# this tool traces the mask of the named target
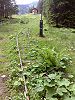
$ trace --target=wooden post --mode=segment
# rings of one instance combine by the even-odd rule
[[[42,17],[42,13],[41,11],[41,15],[40,24],[40,31],[39,35],[40,37],[44,37],[43,32],[43,21]]]

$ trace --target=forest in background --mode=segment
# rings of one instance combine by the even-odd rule
[[[44,16],[45,16],[50,24],[51,24],[51,22],[56,24],[57,27],[61,26],[70,27],[75,27],[75,0],[39,0],[38,7],[40,12],[41,8],[43,11]]]
[[[0,19],[5,18],[11,17],[12,14],[17,14],[18,12],[18,6],[16,4],[15,0],[0,0]]]

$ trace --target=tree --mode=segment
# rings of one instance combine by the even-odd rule
[[[0,0],[0,18],[4,16],[4,2],[6,1]]]
[[[48,22],[52,21],[50,20],[51,18],[56,25],[57,26],[73,27],[75,27],[75,0],[44,0],[44,14],[48,20]]]
[[[15,2],[15,0],[0,0],[0,18],[4,18],[3,17],[7,18],[13,14],[17,13],[18,11],[18,7]]]
[[[37,7],[39,13],[41,13],[43,9],[42,10],[43,6],[43,0],[39,0]]]
[[[51,9],[52,12],[51,12],[53,14],[53,16],[52,15],[53,19],[56,23],[57,27],[58,25],[66,26],[66,27],[74,27],[75,26],[75,0],[64,0],[62,1],[62,0],[56,0],[56,1],[55,0],[53,0],[52,8]],[[57,1],[57,2],[56,2]]]
[[[43,0],[43,13],[46,18],[49,24],[50,22],[51,24],[51,9],[50,11],[51,5],[51,0]]]

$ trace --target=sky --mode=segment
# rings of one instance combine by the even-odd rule
[[[38,0],[15,0],[17,4],[28,4],[33,2],[34,1],[40,1]]]

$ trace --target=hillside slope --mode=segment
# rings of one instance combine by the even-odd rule
[[[50,60],[47,56],[50,54],[48,54],[43,57],[41,53],[46,54],[46,51],[45,51],[47,48],[54,51],[55,49],[54,55],[56,55],[56,52],[62,56],[62,54],[70,56],[72,59],[71,66],[68,66],[67,68],[68,72],[72,73],[75,77],[75,29],[69,28],[70,29],[64,28],[58,28],[50,26],[49,27],[45,19],[43,19],[44,21],[44,33],[45,37],[43,38],[39,37],[39,27],[40,15],[37,15],[27,14],[25,15],[17,15],[13,16],[13,19],[11,19],[7,22],[3,23],[4,24],[0,26],[0,62],[0,72],[1,76],[3,74],[9,75],[8,74],[9,71],[10,83],[9,85],[10,89],[10,94],[11,100],[24,100],[26,99],[22,98],[23,96],[22,92],[24,92],[23,89],[23,87],[19,87],[24,85],[20,83],[22,82],[23,84],[22,74],[26,75],[26,72],[22,73],[22,71],[20,68],[20,63],[17,46],[16,37],[17,35],[18,37],[19,43],[19,47],[21,55],[22,63],[23,61],[23,67],[25,68],[24,72],[29,66],[32,67],[32,65],[35,69],[35,70],[39,72],[40,71],[41,67],[41,65],[39,71],[37,70],[36,69],[38,64],[43,64],[41,63],[39,63],[40,57],[41,56],[44,58],[40,60],[43,61],[43,60],[48,61]],[[46,76],[46,73],[44,73],[40,75]],[[39,75],[38,73],[38,76],[33,75],[38,79]],[[28,77],[31,76],[29,73],[27,73]],[[38,83],[42,83],[39,79],[38,82]],[[5,95],[6,97],[6,93],[2,95],[4,96]],[[42,68],[43,71],[46,68]],[[54,77],[55,75],[52,76],[54,80]],[[49,59],[44,59],[45,57]],[[53,59],[50,59],[54,61],[54,57]],[[1,100],[3,99],[4,100],[4,98],[1,98]],[[43,63],[46,64],[50,62],[48,62],[47,63]],[[29,69],[30,71],[32,70],[30,69]],[[35,86],[34,83],[33,86]],[[34,65],[37,64],[36,66]],[[58,75],[58,77],[57,80],[59,77]],[[2,87],[1,85],[0,88]],[[20,98],[22,99],[17,99]],[[38,99],[33,99],[36,100]],[[39,55],[39,59],[38,57]],[[45,67],[44,65],[43,67]],[[56,67],[58,67],[57,65]],[[72,77],[71,75],[70,77]],[[31,91],[30,93],[32,93]],[[33,100],[32,98],[31,100]],[[27,83],[28,85],[28,82]]]
[[[19,14],[24,14],[29,13],[29,8],[34,7],[32,6],[37,7],[37,3],[39,2],[35,1],[37,2],[33,2],[29,4],[22,5],[18,5],[19,10]]]

